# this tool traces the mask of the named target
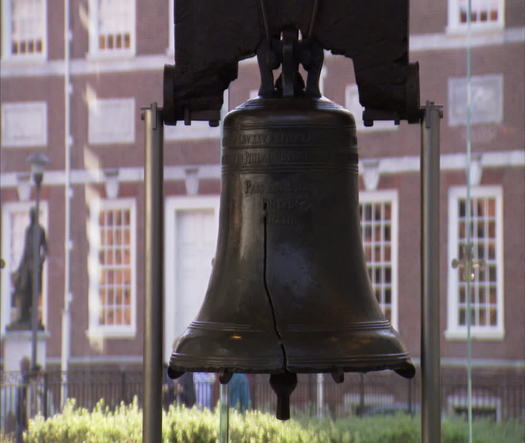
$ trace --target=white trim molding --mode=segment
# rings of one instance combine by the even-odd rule
[[[86,58],[76,58],[71,60],[70,67],[70,72],[72,76],[121,72],[142,72],[147,71],[160,72],[165,64],[173,64],[173,54],[152,54],[150,55],[142,55],[115,57],[99,57],[90,55]],[[1,59],[0,64],[0,78],[25,77],[36,77],[63,76],[65,71],[65,65],[63,60],[57,60],[26,63],[16,63],[8,59]],[[461,49],[467,47],[468,43],[466,35],[458,34],[434,33],[436,34],[425,34],[411,35],[409,42],[410,52],[437,51],[453,49]],[[525,27],[504,28],[499,32],[481,33],[473,35],[470,40],[470,47],[483,47],[525,42]],[[256,64],[256,57],[240,60],[240,65]],[[326,50],[325,57],[342,57],[333,55]]]
[[[503,191],[501,186],[478,186],[471,189],[471,197],[476,201],[480,199],[491,199],[494,203],[494,213],[491,217],[490,226],[486,220],[488,209],[484,209],[482,214],[476,215],[477,220],[472,222],[473,230],[481,229],[480,234],[472,235],[473,247],[482,250],[480,259],[485,261],[479,269],[475,270],[475,278],[471,285],[471,292],[476,295],[472,298],[472,311],[474,315],[471,328],[471,334],[474,339],[499,340],[504,339],[504,285],[503,222]],[[460,316],[459,304],[466,304],[466,289],[460,296],[460,274],[465,271],[461,261],[464,257],[458,255],[460,240],[465,238],[465,223],[459,221],[466,216],[460,213],[459,202],[466,198],[466,187],[462,186],[449,188],[448,206],[448,279],[447,328],[445,332],[445,337],[450,340],[465,340],[467,336],[467,328]],[[454,269],[451,264],[454,259],[458,259],[461,265]],[[494,307],[496,311],[495,324],[490,324]],[[494,243],[493,253],[489,252],[488,242]],[[495,276],[492,271],[495,267]],[[475,320],[478,315],[480,320]],[[485,202],[486,206],[490,203]]]
[[[517,150],[486,152],[482,154],[481,165],[484,171],[490,168],[525,168],[525,152],[522,148]],[[165,166],[164,171],[164,181],[185,181],[187,169],[198,168],[200,180],[221,180],[221,166],[217,164],[190,164],[178,166]],[[383,157],[379,159],[379,174],[419,173],[420,169],[420,156],[406,156],[404,157]],[[93,169],[72,170],[70,184],[80,184],[105,183],[105,177],[102,169]],[[467,156],[463,153],[457,154],[445,154],[441,156],[440,168],[441,172],[454,171],[465,171]],[[140,182],[144,179],[144,167],[130,167],[128,168],[119,168],[119,183]],[[53,171],[45,171],[44,182],[46,186],[63,186],[65,182],[65,173],[62,169]],[[16,175],[27,170],[10,172],[0,173],[0,189],[14,188],[20,185]]]
[[[168,56],[173,57],[175,52],[175,25],[174,21],[175,9],[175,0],[169,0],[168,28],[169,35],[168,38],[168,47],[166,52]]]

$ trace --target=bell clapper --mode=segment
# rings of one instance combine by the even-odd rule
[[[221,384],[228,384],[231,379],[233,375],[232,371],[224,370],[220,372],[219,376],[219,380]]]
[[[168,367],[167,372],[168,376],[172,379],[176,379],[182,376],[185,372],[183,371],[178,371],[174,370],[170,367]]]
[[[270,377],[270,384],[277,397],[277,404],[276,417],[280,420],[288,420],[290,417],[290,396],[297,385],[297,374],[289,372],[283,372],[285,373],[273,374]]]
[[[335,383],[339,384],[344,382],[344,372],[342,368],[337,368],[331,373],[332,377],[335,382]]]

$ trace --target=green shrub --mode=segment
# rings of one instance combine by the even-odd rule
[[[402,415],[360,418],[355,417],[337,420],[308,418],[304,417],[282,422],[278,420],[271,414],[254,411],[241,414],[231,409],[230,418],[230,442],[236,443],[420,443],[420,418]],[[35,443],[93,443],[122,442],[129,443],[142,441],[142,413],[136,401],[130,405],[122,405],[112,411],[101,402],[91,412],[78,407],[71,401],[67,405],[63,412],[45,420],[40,416],[30,421],[25,441]],[[218,410],[213,411],[172,407],[168,411],[163,413],[163,441],[178,443],[210,443],[218,441],[219,415]],[[474,425],[474,443],[523,443],[525,439],[525,430],[522,423],[497,423],[486,421],[476,421]],[[467,441],[467,427],[464,421],[446,419],[442,426],[442,443],[463,443]]]

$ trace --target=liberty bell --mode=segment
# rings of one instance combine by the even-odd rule
[[[169,365],[169,376],[176,377],[187,371],[219,372],[223,383],[228,381],[232,373],[268,373],[278,399],[277,418],[289,419],[289,397],[297,382],[297,373],[331,373],[337,382],[343,381],[344,371],[364,372],[390,369],[407,378],[413,377],[415,370],[396,332],[382,312],[371,288],[361,241],[358,199],[358,153],[354,118],[348,111],[321,96],[317,85],[324,51],[315,43],[299,40],[297,30],[287,29],[274,47],[262,44],[257,51],[262,82],[258,97],[248,101],[229,113],[224,120],[221,157],[222,176],[218,243],[212,273],[204,302],[197,317],[177,341]],[[280,76],[274,84],[272,70],[282,63]],[[308,74],[306,85],[298,71],[300,62]]]

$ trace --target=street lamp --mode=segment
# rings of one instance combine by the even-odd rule
[[[40,289],[40,245],[41,241],[40,237],[41,233],[39,226],[40,198],[40,190],[43,179],[43,175],[45,167],[49,162],[49,158],[42,151],[28,156],[27,160],[30,164],[32,177],[35,185],[35,216],[34,225],[32,231],[33,260],[32,267],[32,308],[31,312],[32,338],[32,348],[31,369],[35,372],[37,365],[37,341],[38,319],[38,301]]]

